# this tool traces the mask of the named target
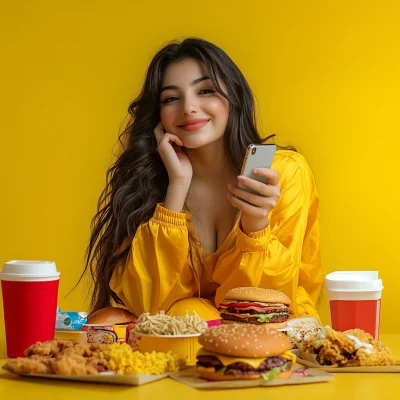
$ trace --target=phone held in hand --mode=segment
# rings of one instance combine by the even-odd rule
[[[247,149],[244,161],[242,167],[241,175],[256,180],[265,184],[269,183],[268,182],[268,178],[264,176],[257,176],[252,173],[254,168],[271,168],[272,163],[274,155],[276,151],[276,145],[270,144],[250,144]],[[239,184],[238,187],[242,189],[252,193],[259,194],[259,193],[242,184]]]

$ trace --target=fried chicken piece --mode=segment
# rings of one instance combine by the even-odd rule
[[[77,342],[69,340],[52,340],[44,342],[38,342],[26,349],[24,353],[27,357],[35,354],[45,356],[52,356],[54,357],[63,352],[67,348],[73,347]]]
[[[101,372],[107,371],[108,361],[100,357],[100,352],[106,350],[108,346],[105,344],[83,344],[67,340],[53,340],[45,342],[38,342],[28,348],[25,353],[29,358],[19,358],[11,360],[6,364],[5,368],[15,373],[32,373],[49,374],[78,375],[97,374]]]
[[[343,332],[336,331],[329,327],[325,327],[321,333],[314,335],[303,342],[301,346],[301,351],[310,354],[315,354],[318,362],[322,365],[331,365],[336,367],[345,366],[351,367],[366,366],[381,366],[400,365],[400,359],[396,359],[389,348],[378,341],[375,341],[371,335],[359,329],[354,329]]]
[[[68,355],[61,355],[51,362],[52,367],[56,374],[69,375],[78,375],[97,374],[106,370],[107,360],[101,359],[94,357],[87,358],[81,355],[75,354],[70,354]]]
[[[40,356],[42,357],[29,358],[25,358],[21,357],[9,360],[4,367],[8,370],[15,373],[19,374],[26,373],[49,374],[54,373],[51,363],[51,358],[47,356]]]
[[[63,350],[62,354],[64,355],[68,355],[77,354],[86,357],[91,357],[95,356],[98,357],[100,352],[100,351],[104,351],[107,347],[107,345],[105,344],[95,344],[97,343],[89,344],[83,344],[79,343],[72,346],[74,347],[69,347]]]

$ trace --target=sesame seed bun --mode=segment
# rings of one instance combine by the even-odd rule
[[[224,324],[209,329],[202,333],[199,338],[199,342],[203,347],[206,350],[228,356],[255,358],[279,356],[286,351],[291,349],[291,345],[286,335],[280,332],[269,329],[262,325],[240,324]]]
[[[273,330],[275,330],[285,328],[287,325],[287,321],[279,323],[263,323],[258,325],[261,326],[266,327]],[[243,322],[231,320],[227,320],[223,319],[221,321],[222,324],[251,324],[251,322]]]
[[[229,300],[255,301],[267,303],[277,303],[289,305],[291,304],[291,299],[282,292],[274,290],[255,287],[238,287],[230,290],[226,293],[224,299]]]
[[[125,309],[117,307],[106,307],[108,308],[103,308],[96,311],[90,315],[87,320],[87,324],[94,324],[111,325],[129,323],[138,318],[133,314]]]
[[[234,375],[228,374],[230,375],[224,375],[219,372],[215,371],[210,371],[204,368],[198,367],[197,370],[197,374],[202,377],[208,380],[219,381],[245,380],[256,380],[261,378],[261,374],[248,374]],[[291,368],[286,371],[282,372],[273,379],[282,379],[289,378],[292,374],[292,370]]]

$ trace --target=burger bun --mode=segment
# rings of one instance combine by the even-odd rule
[[[254,287],[238,287],[230,290],[225,294],[224,299],[227,300],[250,301],[262,302],[267,303],[277,303],[281,304],[290,305],[292,300],[282,292],[276,290]]]
[[[134,314],[127,310],[122,308],[116,307],[108,307],[100,309],[89,315],[87,320],[87,324],[115,325],[118,324],[127,324],[138,318]]]
[[[241,324],[224,324],[208,329],[199,336],[199,343],[203,346],[204,350],[232,357],[259,358],[263,357],[266,358],[280,355],[286,351],[291,349],[291,345],[287,336],[280,332],[266,328],[265,325]]]

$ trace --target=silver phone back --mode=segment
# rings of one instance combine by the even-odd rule
[[[266,177],[255,175],[252,172],[254,168],[271,168],[272,163],[274,155],[276,151],[276,145],[269,144],[267,145],[259,144],[261,145],[250,144],[247,149],[245,159],[243,163],[241,174],[242,175],[266,184],[268,183],[268,178]],[[259,193],[253,190],[242,184],[237,185],[242,189],[252,193],[259,194]]]

